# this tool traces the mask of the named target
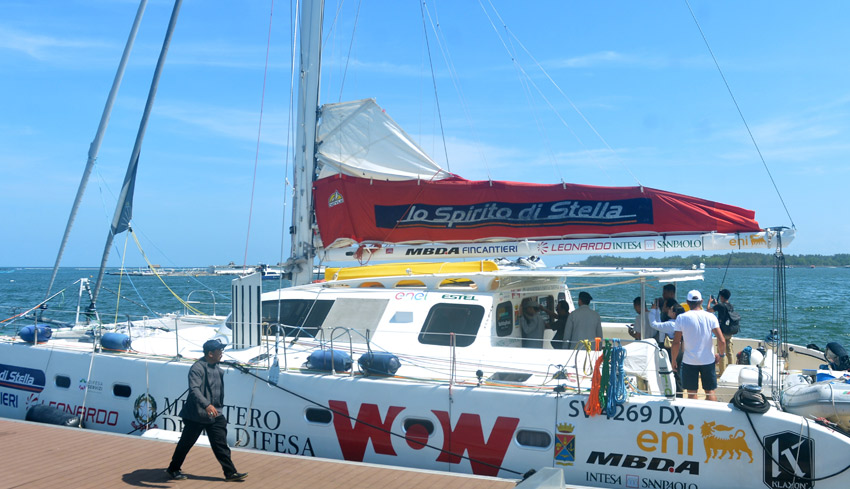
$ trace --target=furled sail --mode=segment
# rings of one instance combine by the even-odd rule
[[[356,246],[400,247],[426,244],[530,242],[536,241],[538,245],[501,249],[495,253],[489,249],[481,253],[503,255],[550,252],[556,248],[565,251],[579,241],[585,242],[577,252],[609,251],[616,241],[626,251],[656,251],[655,246],[665,250],[670,237],[690,237],[682,250],[735,249],[770,246],[773,234],[763,232],[752,211],[703,199],[645,187],[602,187],[572,184],[537,184],[495,181],[470,181],[442,170],[372,99],[325,106],[319,131],[319,162],[322,167],[314,186],[315,212],[323,247],[327,250]],[[658,238],[657,243],[637,239],[642,237]],[[608,240],[601,244],[589,240]],[[563,240],[573,240],[569,247]]]
[[[380,181],[337,175],[315,181],[316,213],[321,235],[326,246],[339,241],[345,244],[369,242],[408,243],[439,242],[472,242],[484,240],[515,240],[549,238],[584,238],[598,236],[626,236],[672,234],[757,232],[761,231],[752,211],[702,199],[644,187],[600,187],[571,184],[548,185],[509,182],[469,181],[457,177],[438,181]]]

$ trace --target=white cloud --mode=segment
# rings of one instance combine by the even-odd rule
[[[101,48],[108,45],[102,42],[84,39],[75,39],[56,37],[20,31],[0,26],[0,50],[8,50],[21,53],[40,61],[53,61],[65,59],[69,50]]]
[[[259,112],[255,111],[218,107],[207,105],[178,104],[165,102],[157,105],[157,114],[181,123],[203,129],[206,132],[231,139],[245,141],[256,141],[259,121]],[[286,146],[287,114],[280,112],[267,111],[263,114],[262,143],[279,146]]]

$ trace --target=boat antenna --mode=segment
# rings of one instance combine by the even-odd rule
[[[98,294],[100,289],[114,236],[129,229],[132,216],[132,206],[137,168],[142,143],[156,94],[159,81],[178,16],[183,0],[175,0],[174,6],[154,73],[145,107],[138,131],[136,139],[120,194],[118,200],[112,224],[108,232],[101,263],[89,310],[94,312]]]
[[[45,296],[45,298],[50,296],[66,245],[89,179],[100,149],[101,143],[111,115],[111,111],[120,86],[131,51],[147,4],[147,0],[141,0],[132,26],[110,91],[105,105],[95,137],[89,148],[87,163],[67,222],[65,232],[62,239]]]

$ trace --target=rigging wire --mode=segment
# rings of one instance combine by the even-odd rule
[[[734,105],[743,123],[764,167],[791,224],[793,229],[797,229],[788,209],[775,181],[767,165],[766,161],[741,109],[721,68],[718,61],[709,44],[706,36],[702,29],[688,0],[685,0],[686,5],[697,28],[716,67],[720,75]]]
[[[720,286],[717,290],[722,290],[725,282],[728,271],[729,270],[733,253],[730,253],[727,262],[721,282]],[[718,295],[719,297],[719,293],[718,291]]]
[[[295,150],[293,142],[293,135],[292,127],[294,126],[295,112],[294,104],[295,90],[295,64],[297,48],[298,34],[297,26],[300,12],[299,5],[300,1],[295,0],[294,11],[292,1],[290,1],[290,37],[292,41],[291,47],[290,66],[289,108],[288,112],[286,133],[287,137],[286,147]],[[294,155],[289,151],[285,151],[284,166],[284,187],[281,220],[281,237],[280,244],[279,263],[284,263],[284,255],[286,236],[286,222],[289,192],[291,191],[291,183],[288,177],[290,165],[290,155],[294,160]],[[279,288],[283,288],[283,273],[281,273],[278,283]],[[281,310],[280,302],[279,300],[277,314],[278,322],[280,322]]]
[[[430,67],[438,117],[440,124],[440,128],[447,169],[451,173],[451,167],[448,155],[443,123],[437,88],[436,77],[434,70],[431,54],[430,45],[427,28],[425,12],[425,1],[421,0],[420,7],[424,35],[425,37],[426,47]]]
[[[284,263],[284,258],[286,225],[289,192],[292,191],[292,185],[288,178],[290,163],[290,158],[295,159],[295,148],[293,143],[294,133],[292,129],[295,124],[295,84],[296,62],[298,47],[298,30],[300,10],[300,2],[296,0],[294,5],[290,0],[290,33],[291,43],[289,107],[286,132],[287,136],[287,147],[293,151],[285,151],[284,186],[281,220],[281,237],[279,263]],[[277,306],[277,323],[281,324],[282,308],[282,301],[278,297]],[[283,289],[283,273],[281,273],[278,282],[278,289]],[[285,348],[284,344],[284,362],[286,362]],[[277,359],[277,344],[275,359]],[[343,5],[341,1],[339,8]],[[337,17],[339,12],[338,8]]]
[[[356,29],[357,28],[360,10],[362,4],[362,0],[358,0],[356,12],[354,20],[354,24],[352,28],[352,32],[345,64],[343,71],[342,78],[340,84],[340,89],[339,93],[338,102],[342,102],[342,96],[348,68],[351,56],[351,52],[354,44]],[[341,1],[340,6],[341,8],[342,3]]]
[[[251,194],[249,203],[248,222],[246,233],[246,238],[243,262],[243,269],[247,264],[247,257],[249,244],[252,216],[256,183],[257,172],[263,120],[265,94],[268,72],[268,66],[270,47],[270,43],[272,32],[274,4],[274,0],[272,0],[270,9],[266,52],[262,88],[256,148],[252,182]]]
[[[154,248],[159,254],[163,256],[166,261],[174,267],[179,267],[173,259],[172,259],[160,248],[156,244],[144,231],[136,227],[135,230],[144,237],[148,244]],[[201,281],[194,275],[190,273],[190,275],[185,276],[202,287],[203,289],[228,300],[231,300],[230,296],[225,294]],[[139,296],[141,296],[140,292],[136,291]]]
[[[538,130],[542,136],[543,142],[546,150],[552,162],[552,165],[561,182],[565,182],[559,163],[558,159],[551,145],[551,140],[541,117],[531,89],[529,81],[523,74],[518,65],[518,56],[516,48],[512,40],[508,34],[507,26],[503,24],[508,40],[507,44],[502,42],[506,49],[510,46],[509,53],[511,57],[512,64],[516,72],[517,78],[522,88],[528,104],[531,109],[530,111]],[[479,0],[479,5],[487,16],[491,26],[495,27],[484,6]],[[499,36],[501,41],[501,34]]]
[[[145,261],[158,279],[181,304],[189,310],[199,315],[207,315],[207,314],[195,308],[181,298],[168,286],[156,269],[148,259],[135,233],[131,227],[129,231],[132,235],[137,246]]]
[[[111,227],[111,220],[108,214],[107,206],[105,200],[104,189],[115,201],[117,198],[109,186],[106,180],[100,172],[99,169],[99,164],[96,163],[94,169],[98,177],[98,193],[100,197],[106,225],[107,227]],[[151,314],[158,315],[146,303],[141,293],[136,286],[131,276],[128,276],[128,280],[134,291],[144,306]],[[116,247],[116,252],[120,257],[122,252]]]
[[[496,8],[492,4],[491,0],[487,0],[499,21],[514,40],[515,39],[525,54],[529,57],[544,76],[569,104],[591,130],[609,151],[616,157],[617,153],[584,114],[566,94],[545,69],[542,65],[531,53],[513,32],[509,29]],[[602,167],[591,152],[586,148],[581,140],[567,123],[558,111],[524,69],[520,65],[519,68],[538,92],[543,99],[549,106],[556,116],[573,135],[595,163],[601,168]],[[643,186],[639,180],[634,174],[629,167],[624,164],[622,165],[633,179],[634,179],[638,186]],[[488,14],[488,19],[498,35],[498,31]],[[504,40],[501,41],[503,45],[510,55],[510,52],[505,44]]]
[[[432,29],[435,34],[435,38],[444,62],[449,71],[450,79],[458,95],[461,107],[477,147],[479,155],[483,162],[488,176],[488,180],[492,180],[489,162],[485,154],[481,149],[483,146],[477,130],[472,121],[472,116],[467,103],[466,98],[459,80],[460,78],[448,48],[448,43],[445,39],[445,35],[442,30],[437,13],[437,9],[435,4],[433,19],[429,9],[425,9]]]
[[[406,439],[406,435],[394,432],[381,426],[370,423],[349,414],[316,401],[282,386],[270,383],[270,387],[278,389],[295,397],[326,410],[355,422],[355,424],[361,424],[375,430],[377,430],[398,438]],[[418,445],[436,450],[444,454],[462,459],[467,460],[473,463],[479,464],[517,475],[522,475],[522,473],[507,468],[501,465],[492,463],[471,457],[462,453],[455,453],[437,446],[422,442],[417,442]],[[247,375],[254,377],[263,382],[267,382],[267,380],[252,372],[245,366],[236,363],[228,362],[220,362],[224,365],[234,368]]]

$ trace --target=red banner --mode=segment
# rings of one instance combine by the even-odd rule
[[[315,211],[322,239],[326,247],[340,239],[361,242],[404,243],[427,242],[465,242],[501,238],[509,240],[522,239],[719,232],[723,233],[752,232],[761,230],[752,211],[702,199],[644,187],[600,187],[570,184],[547,185],[509,182],[471,181],[455,178],[431,182],[418,181],[375,181],[337,174],[314,182]]]

